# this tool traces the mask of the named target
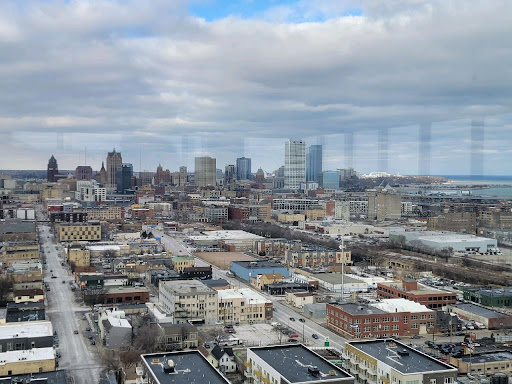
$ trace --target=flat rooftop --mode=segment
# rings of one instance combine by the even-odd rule
[[[149,289],[146,287],[135,287],[123,286],[121,287],[105,287],[106,292],[107,294],[124,293],[137,293],[148,292],[149,294]]]
[[[348,344],[372,357],[385,363],[401,373],[406,374],[436,371],[445,371],[450,370],[457,371],[457,369],[429,356],[422,353],[406,345],[390,339],[381,339],[377,340],[358,342],[349,342]],[[400,355],[399,352],[404,352],[409,353],[406,355]]]
[[[196,236],[190,236],[189,239],[193,240],[253,240],[264,239],[264,237],[240,230],[222,230],[220,231],[204,231],[204,235]]]
[[[506,314],[493,310],[482,307],[474,304],[466,303],[459,303],[461,304],[452,305],[453,308],[457,308],[467,312],[473,313],[473,314],[487,318],[498,318],[510,316]]]
[[[230,263],[235,264],[236,264],[244,268],[249,269],[271,268],[287,268],[284,264],[278,263],[272,261],[266,260],[259,260],[257,261],[233,261]]]
[[[346,303],[342,304],[335,305],[340,308],[345,312],[350,314],[351,315],[356,315],[377,314],[384,314],[388,312],[386,312],[377,308],[372,307],[366,304]]]
[[[150,371],[159,384],[168,384],[172,383],[179,384],[185,383],[202,384],[225,384],[230,382],[222,376],[198,351],[187,351],[183,352],[174,352],[151,354],[141,355],[146,369]],[[164,372],[163,365],[168,360],[172,360],[175,367],[175,373],[168,373]]]
[[[341,286],[341,273],[318,273],[316,274],[311,274],[311,277],[316,278],[314,279],[322,280],[328,283],[333,284],[340,284]],[[344,274],[344,284],[366,284],[366,283],[358,279],[353,278]]]
[[[300,344],[296,345],[276,346],[249,348],[249,349],[273,368],[290,383],[295,383],[312,382],[330,379],[337,379],[344,378],[352,380],[353,377],[335,365],[331,363],[309,349]],[[307,369],[312,366],[319,368],[320,374],[318,377],[311,375]],[[330,371],[335,372],[335,375],[330,376]]]
[[[53,336],[53,329],[51,321],[29,321],[31,322],[17,323],[8,323],[0,325],[0,340],[8,339],[28,337],[40,337]]]
[[[68,379],[67,374],[65,370],[56,370],[58,371],[39,373],[25,374],[2,377],[0,379],[0,384],[8,384],[19,383],[19,380],[33,380],[31,381],[23,381],[23,383],[41,383],[48,384],[46,383],[57,384],[68,384]],[[46,381],[43,380],[46,379]]]
[[[491,362],[508,361],[506,362],[512,361],[512,353],[507,351],[503,351],[499,352],[494,352],[486,353],[482,354],[472,355],[471,359],[471,363],[484,363]],[[470,360],[470,356],[465,356],[458,359],[469,364]]]
[[[184,294],[191,294],[194,288],[197,290],[194,292],[206,292],[217,293],[217,291],[211,288],[204,284],[200,281],[196,280],[174,280],[172,281],[164,281],[160,282],[160,286],[168,287],[173,291],[177,293]]]
[[[476,293],[482,295],[480,296],[493,297],[507,297],[512,296],[512,287],[506,287],[508,288],[498,289],[481,289],[473,292]]]
[[[379,302],[370,304],[372,307],[377,308],[389,313],[394,312],[408,312],[412,313],[427,312],[432,312],[433,315],[436,312],[423,305],[413,301],[402,298],[397,298],[395,299],[383,299]]]
[[[13,363],[18,362],[24,360],[27,362],[33,361],[32,362],[44,360],[51,360],[55,359],[54,348],[52,347],[47,347],[43,348],[34,348],[27,350],[14,350],[0,353],[0,360],[4,362],[1,364],[9,363]]]

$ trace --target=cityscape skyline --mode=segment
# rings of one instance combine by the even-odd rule
[[[423,2],[396,2],[386,5],[361,1],[336,2],[262,1],[256,5],[238,1],[226,3],[219,0],[200,5],[186,1],[146,4],[130,1],[100,1],[82,6],[77,2],[24,2],[23,8],[6,2],[1,22],[0,41],[5,60],[0,99],[0,139],[9,154],[3,161],[2,169],[33,169],[46,162],[49,152],[59,157],[63,169],[76,164],[87,146],[89,164],[98,169],[104,152],[114,147],[124,152],[138,170],[140,149],[143,153],[142,169],[154,169],[159,162],[184,164],[191,167],[195,156],[214,155],[221,164],[229,164],[231,154],[254,158],[253,168],[274,169],[282,163],[281,142],[298,137],[310,144],[324,144],[325,170],[351,166],[365,172],[377,170],[408,174],[476,174],[509,174],[511,111],[508,64],[512,59],[508,41],[510,2],[436,2],[434,8]],[[483,121],[483,134],[475,133],[474,120]],[[431,166],[421,166],[423,155],[429,155]],[[479,23],[474,23],[474,14],[479,14]],[[430,149],[422,147],[428,141]]]

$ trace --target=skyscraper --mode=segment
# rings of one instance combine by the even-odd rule
[[[89,166],[77,166],[76,170],[75,171],[75,178],[78,180],[91,180],[92,178],[92,168]]]
[[[225,185],[231,184],[235,180],[236,176],[236,170],[235,165],[230,164],[225,166],[224,182],[224,186]]]
[[[284,180],[284,188],[287,189],[297,190],[301,188],[301,183],[306,183],[306,152],[305,141],[301,140],[290,140],[285,143],[285,157]]]
[[[306,177],[307,181],[311,181],[318,182],[320,181],[320,177],[322,173],[322,145],[312,145],[308,147],[306,155]]]
[[[237,180],[251,180],[252,178],[251,165],[251,158],[250,158],[240,157],[242,158],[237,158],[236,163],[236,176]]]
[[[199,187],[210,186],[216,186],[216,159],[208,156],[203,157],[196,157],[195,162],[194,181],[195,185]]]
[[[132,164],[128,163],[123,163],[121,167],[117,168],[116,180],[117,182],[117,193],[126,193],[127,190],[131,189],[132,180],[133,172],[133,168]]]
[[[107,159],[107,176],[106,185],[107,191],[115,191],[117,188],[117,184],[116,175],[117,169],[122,167],[122,157],[120,152],[116,152],[115,147],[112,152],[108,152]]]
[[[47,181],[52,182],[56,182],[56,176],[58,173],[58,166],[57,161],[53,155],[50,157],[47,167]]]

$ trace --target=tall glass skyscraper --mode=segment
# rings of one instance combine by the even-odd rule
[[[301,140],[290,140],[285,143],[285,155],[284,178],[284,188],[287,189],[297,190],[301,188],[301,184],[306,182],[306,152],[305,141]]]
[[[236,163],[236,176],[237,180],[251,180],[252,178],[251,163],[251,158],[250,158],[240,157],[242,158],[237,158]]]
[[[306,155],[306,177],[307,181],[320,182],[320,177],[322,173],[322,145],[312,145],[308,147]]]

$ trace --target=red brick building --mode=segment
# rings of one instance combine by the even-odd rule
[[[419,289],[417,281],[411,280],[404,280],[390,283],[378,283],[377,288],[378,297],[383,298],[402,298],[416,302],[424,305],[431,309],[440,309],[445,306],[450,304],[454,304],[457,302],[455,293],[433,289]]]
[[[389,299],[370,305],[353,303],[339,304],[326,304],[326,320],[328,328],[344,336],[357,339],[378,338],[382,338],[396,336],[405,336],[431,333],[433,327],[435,327],[436,312],[425,307],[425,306],[402,299]]]

